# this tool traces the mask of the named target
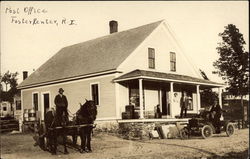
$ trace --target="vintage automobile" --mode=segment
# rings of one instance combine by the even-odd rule
[[[187,126],[180,130],[180,135],[182,139],[187,139],[192,135],[201,135],[204,139],[207,138],[211,137],[212,135],[217,133],[226,132],[227,136],[230,136],[234,134],[235,130],[235,128],[233,122],[224,120],[219,122],[221,123],[220,124],[219,129],[221,130],[216,130],[216,126],[214,125],[212,121],[210,112],[208,111],[203,111],[197,116],[189,120]]]

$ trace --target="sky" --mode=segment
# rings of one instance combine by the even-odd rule
[[[211,74],[215,69],[212,63],[217,60],[219,56],[216,50],[221,39],[218,34],[224,31],[226,25],[233,24],[240,30],[246,42],[245,50],[249,51],[249,30],[248,1],[188,1],[184,2],[178,1],[160,1],[156,2],[150,1],[140,1],[136,2],[128,1],[102,1],[104,2],[88,1],[83,2],[77,1],[73,2],[65,1],[41,2],[37,1],[31,2],[25,1],[21,2],[3,1],[1,5],[1,74],[5,73],[7,70],[20,73],[18,83],[22,82],[22,72],[27,70],[30,74],[39,67],[63,47],[82,42],[109,34],[109,21],[114,20],[118,21],[118,30],[121,31],[140,26],[146,24],[165,19],[171,29],[174,33],[185,54],[189,57],[193,65],[202,70],[206,73],[210,80],[218,82],[223,81],[217,75]],[[46,24],[40,24],[42,20]]]

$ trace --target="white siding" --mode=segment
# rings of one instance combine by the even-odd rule
[[[116,103],[120,106],[117,108],[121,109],[119,110],[120,116],[122,112],[125,112],[125,106],[128,105],[129,105],[129,90],[127,85],[122,85],[120,84],[118,85],[119,89],[118,87],[119,91],[119,103]]]
[[[192,76],[193,77],[199,77],[195,72],[193,68],[187,61],[184,55],[181,51],[178,46],[173,39],[171,35],[167,30],[164,25],[161,25],[136,49],[117,69],[123,71],[123,73],[127,73],[136,69],[140,69],[145,70],[162,72],[169,73],[173,73]],[[155,50],[155,69],[150,69],[148,66],[148,48],[154,48]],[[174,72],[170,71],[170,52],[175,52],[176,54],[176,70],[178,71]]]
[[[145,110],[148,111],[154,111],[154,107],[160,103],[159,100],[159,91],[156,89],[146,89],[144,90],[145,102]]]
[[[71,82],[67,82],[59,84],[51,85],[48,86],[22,90],[22,100],[23,98],[22,105],[23,109],[31,109],[32,107],[32,92],[39,92],[39,97],[38,101],[39,109],[40,111],[42,106],[41,97],[41,93],[44,92],[50,92],[50,100],[51,106],[55,105],[54,104],[54,99],[57,94],[58,94],[58,90],[59,88],[63,88],[65,90],[64,94],[65,94],[68,100],[69,105],[68,108],[69,109],[71,113],[75,113],[79,108],[80,107],[79,103],[85,103],[85,99],[91,99],[90,90],[90,84],[93,83],[97,83],[98,81],[100,88],[100,100],[101,102],[99,107],[98,105],[98,113],[97,118],[107,118],[116,117],[116,106],[115,89],[115,85],[112,81],[115,77],[114,75],[110,75],[105,77],[104,76],[100,76],[97,78],[87,79]]]

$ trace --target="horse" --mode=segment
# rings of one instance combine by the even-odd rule
[[[45,150],[49,150],[53,155],[56,154],[57,148],[57,136],[63,136],[64,154],[68,154],[66,143],[67,135],[71,135],[73,140],[73,144],[76,145],[77,141],[77,136],[79,135],[81,139],[81,142],[80,153],[86,152],[90,152],[92,151],[91,146],[91,135],[93,128],[93,124],[96,118],[97,114],[97,108],[94,101],[92,100],[86,100],[85,104],[80,104],[80,108],[76,113],[75,118],[74,116],[73,121],[69,121],[65,113],[62,118],[59,118],[63,121],[60,121],[56,118],[55,111],[51,110],[46,113],[45,116],[45,125],[40,127],[40,131],[39,135],[42,141],[39,143],[42,143],[41,148]],[[47,139],[47,142],[44,141],[44,139]],[[78,126],[80,125],[86,125],[84,126]],[[87,145],[87,151],[85,148]],[[56,127],[60,127],[61,128],[56,128]]]
[[[74,120],[74,121],[76,125],[81,125],[86,124],[88,125],[79,128],[78,135],[80,136],[81,140],[81,142],[80,153],[87,152],[92,152],[91,145],[91,134],[94,127],[93,128],[93,124],[96,118],[97,114],[97,107],[94,101],[92,100],[85,100],[87,101],[83,104],[84,105],[80,104],[80,109],[76,112],[76,116]],[[73,142],[75,142],[76,144],[77,139],[76,135],[74,138],[73,136]],[[86,148],[87,146],[87,150]]]
[[[45,120],[46,137],[47,141],[48,149],[52,154],[53,155],[55,155],[57,152],[57,138],[58,136],[62,136],[63,138],[64,154],[68,154],[67,148],[66,145],[67,133],[67,129],[64,127],[67,125],[68,119],[67,115],[64,112],[62,117],[58,119],[56,116],[56,114],[52,109],[45,114]],[[58,127],[60,128],[57,128]]]

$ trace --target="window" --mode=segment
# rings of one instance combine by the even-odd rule
[[[99,95],[99,84],[91,84],[91,92],[92,100],[96,103],[94,104],[98,105],[100,104]]]
[[[188,107],[187,110],[191,110],[189,111],[193,110],[193,106],[192,93],[191,92],[187,92],[188,103]]]
[[[33,93],[33,106],[34,110],[36,110],[37,112],[38,108],[38,93]]]
[[[3,107],[3,111],[7,111],[7,107]]]
[[[174,52],[170,52],[170,70],[172,71],[176,71],[176,54]]]
[[[148,48],[148,62],[149,68],[150,68],[154,69],[155,67],[155,49],[151,48]]]
[[[130,105],[134,105],[136,109],[137,107],[139,110],[139,85],[136,83],[132,83],[134,84],[130,84],[129,89],[129,103]]]
[[[21,110],[21,101],[16,101],[16,110]]]

